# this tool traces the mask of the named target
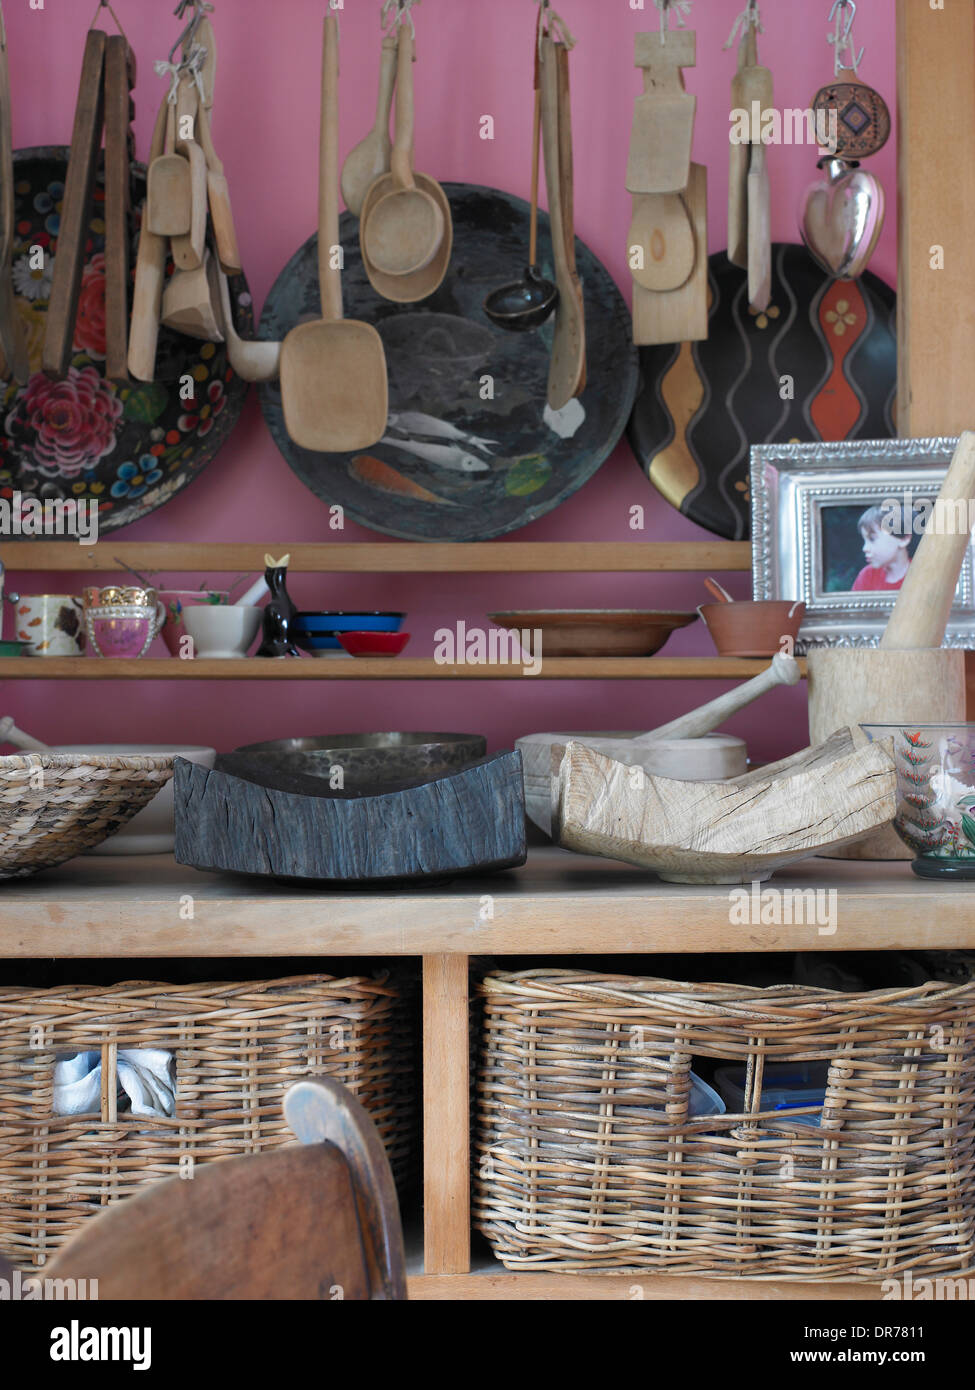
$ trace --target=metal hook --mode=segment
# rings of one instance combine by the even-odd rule
[[[181,19],[190,6],[194,6],[194,13],[186,27],[177,39],[169,53],[168,61],[171,65],[177,51],[184,44],[189,45],[195,35],[207,12],[214,8],[205,0],[180,0],[174,13],[177,20]]]
[[[835,33],[828,35],[828,41],[835,47],[834,72],[838,75],[842,65],[840,59],[842,52],[848,48],[848,64],[856,74],[865,52],[864,45],[857,54],[852,39],[852,31],[857,8],[856,0],[835,0],[828,18],[828,24],[838,15]],[[843,13],[850,11],[843,28]]]

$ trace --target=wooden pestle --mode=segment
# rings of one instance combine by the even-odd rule
[[[664,739],[693,738],[702,736],[712,731],[732,715],[779,684],[794,685],[800,678],[800,670],[794,658],[779,652],[773,658],[769,667],[757,676],[695,710],[684,715],[657,729],[639,736],[633,743],[643,744]]]
[[[941,648],[960,572],[971,538],[969,524],[954,528],[955,534],[947,532],[953,517],[953,504],[968,504],[975,496],[975,433],[966,430],[961,436],[926,531],[911,563],[880,644],[880,650],[895,651]],[[948,525],[939,525],[939,514],[943,514]]]

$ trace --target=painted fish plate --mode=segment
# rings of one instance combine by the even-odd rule
[[[539,330],[517,334],[498,329],[485,316],[482,305],[487,293],[522,276],[529,242],[529,205],[521,199],[489,188],[448,182],[445,186],[454,220],[454,248],[443,285],[424,302],[400,305],[382,299],[370,286],[359,254],[358,221],[347,212],[342,217],[344,315],[374,324],[383,340],[388,368],[390,405],[386,435],[372,449],[352,454],[321,454],[298,448],[286,434],[278,382],[260,387],[261,404],[272,436],[292,470],[323,503],[341,506],[349,519],[382,533],[421,541],[477,541],[505,534],[553,510],[593,476],[622,437],[637,389],[637,361],[626,304],[608,272],[580,240],[575,245],[583,285],[589,343],[588,382],[582,396],[554,415],[545,404],[554,319]],[[318,317],[317,237],[310,238],[285,267],[271,291],[262,314],[260,337],[278,340],[300,321]],[[539,213],[539,258],[543,274],[554,280],[548,217]]]

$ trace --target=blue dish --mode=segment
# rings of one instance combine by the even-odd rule
[[[343,651],[336,633],[354,631],[377,632],[399,632],[406,614],[402,613],[386,612],[358,613],[342,612],[299,612],[294,620],[293,629],[297,645],[306,651]]]

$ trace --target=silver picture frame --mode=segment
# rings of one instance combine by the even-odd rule
[[[898,593],[893,590],[882,592],[826,591],[823,514],[827,508],[883,506],[892,501],[906,508],[908,500],[936,498],[958,441],[954,438],[936,438],[754,446],[751,450],[752,563],[754,599],[801,600],[807,605],[796,648],[799,655],[817,647],[869,648],[877,646]],[[975,548],[971,543],[964,560],[944,645],[955,649],[975,646]]]

